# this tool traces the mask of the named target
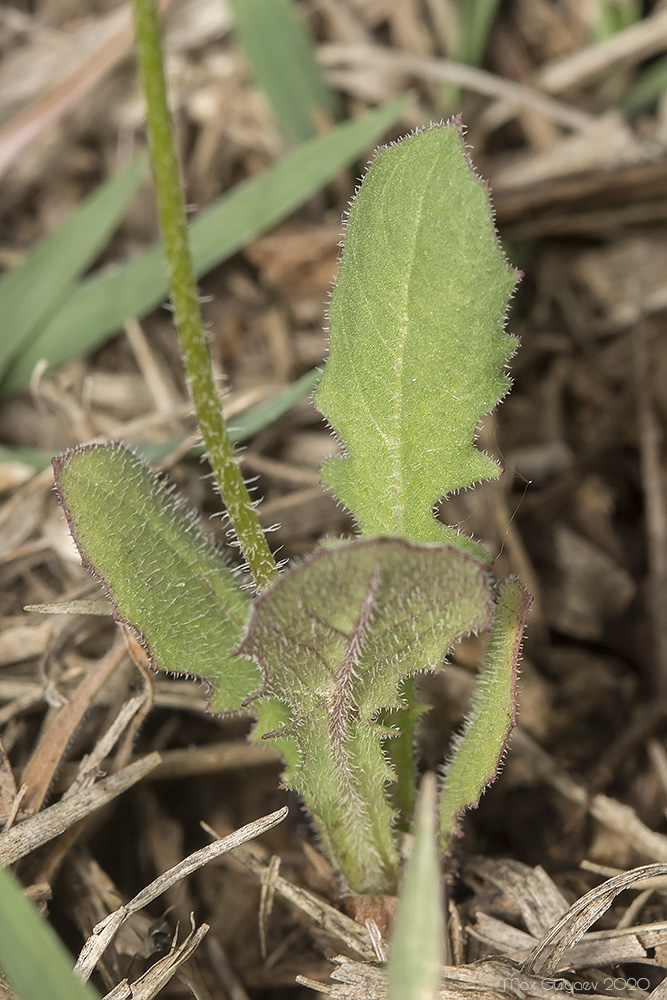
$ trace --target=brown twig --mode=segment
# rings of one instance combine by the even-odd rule
[[[654,660],[652,674],[653,691],[660,697],[667,697],[667,619],[665,613],[667,606],[667,500],[660,453],[661,436],[652,400],[652,381],[650,376],[646,329],[640,324],[634,329],[632,339],[642,484],[645,498],[647,551],[649,572],[649,590],[648,599],[654,649]]]

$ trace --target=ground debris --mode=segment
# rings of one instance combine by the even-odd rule
[[[549,996],[565,982],[590,996],[667,997],[667,908],[662,870],[667,863],[666,690],[667,681],[666,350],[667,118],[664,96],[650,79],[667,53],[667,15],[663,4],[556,4],[549,0],[515,0],[500,5],[476,66],[457,44],[457,16],[466,4],[383,0],[295,0],[347,117],[410,90],[415,97],[393,135],[461,111],[481,174],[490,181],[500,234],[525,276],[513,305],[510,328],[521,340],[510,398],[479,427],[479,444],[506,468],[502,479],[443,502],[442,517],[484,542],[499,576],[517,572],[536,598],[526,641],[521,719],[501,779],[468,819],[449,882],[451,957],[440,995],[461,1000]],[[131,659],[109,618],[89,614],[99,592],[82,569],[52,492],[49,456],[94,437],[170,447],[163,464],[220,546],[227,545],[219,501],[191,451],[196,435],[170,315],[158,310],[129,323],[113,339],[51,373],[37,365],[29,387],[0,399],[0,573],[0,855],[57,925],[79,930],[85,968],[108,997],[303,998],[316,989],[342,1000],[386,997],[383,963],[391,928],[352,920],[349,900],[317,850],[309,823],[280,784],[276,751],[248,741],[249,718],[217,719],[206,714],[206,689],[184,680],[149,675],[140,658]],[[132,160],[145,141],[126,12],[113,0],[11,0],[0,8],[0,269],[11,269],[91,191]],[[363,163],[358,163],[273,231],[265,233],[200,281],[214,365],[225,385],[224,411],[235,418],[320,364],[326,352],[325,304],[336,265],[342,217]],[[218,0],[170,0],[164,13],[170,84],[190,205],[196,211],[285,155],[288,146],[235,41],[230,8]],[[252,438],[242,461],[263,500],[259,513],[285,557],[302,557],[322,535],[350,533],[350,519],[318,485],[318,465],[335,446],[307,398]],[[481,648],[478,640],[461,644],[449,669],[423,683],[431,708],[421,732],[424,762],[437,768],[465,712]],[[94,266],[113,267],[153,242],[159,233],[147,181]],[[258,841],[192,872],[183,861],[203,851],[200,822],[227,835],[290,804],[290,817]],[[602,8],[641,6],[637,19],[605,34],[596,14]],[[98,939],[113,926],[118,930],[103,954]],[[620,990],[634,978],[647,989]],[[159,881],[176,868],[181,881]]]

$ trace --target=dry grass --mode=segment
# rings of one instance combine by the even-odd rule
[[[525,276],[513,313],[512,329],[522,337],[512,396],[483,426],[482,445],[502,458],[504,480],[448,501],[445,514],[491,547],[499,575],[517,571],[536,597],[525,650],[521,721],[503,776],[469,822],[451,885],[448,996],[511,997],[510,971],[534,952],[525,976],[529,996],[552,996],[538,982],[565,966],[605,996],[604,977],[660,983],[667,961],[665,879],[637,884],[628,904],[605,896],[594,933],[586,933],[591,908],[570,915],[566,950],[540,950],[539,943],[572,902],[610,875],[649,861],[667,862],[667,612],[667,534],[663,429],[667,415],[667,102],[663,97],[629,119],[618,111],[649,61],[667,50],[667,8],[657,2],[639,23],[604,43],[594,42],[589,21],[598,4],[518,0],[502,4],[481,70],[448,62],[453,39],[449,0],[314,0],[300,4],[318,38],[321,62],[351,116],[410,87],[416,94],[400,130],[449,114],[442,84],[464,86],[462,109],[476,163],[491,183],[501,235]],[[279,790],[275,753],[245,742],[248,721],[206,718],[204,693],[191,683],[152,676],[104,618],[25,614],[23,606],[99,596],[77,560],[51,490],[51,476],[10,462],[0,466],[0,726],[0,859],[13,865],[74,952],[111,913],[126,914],[94,974],[98,986],[115,997],[277,998],[313,995],[304,983],[320,982],[335,997],[383,997],[382,973],[365,965],[381,947],[392,909],[379,901],[371,915],[343,893],[315,848],[297,803]],[[31,7],[17,0],[0,10],[0,265],[11,266],[144,140],[126,12],[107,1],[39,0]],[[322,308],[336,264],[340,214],[355,185],[351,171],[285,223],[204,279],[215,366],[230,379],[226,407],[236,413],[317,365],[326,350]],[[99,435],[137,439],[192,432],[176,344],[167,313],[158,312],[90,356],[32,381],[31,390],[1,402],[2,441],[56,451]],[[166,16],[170,76],[190,202],[203,207],[228,187],[277,159],[286,149],[266,104],[249,79],[222,0],[171,0]],[[308,551],[320,535],[349,529],[344,516],[318,485],[317,470],[331,443],[306,402],[252,441],[243,458],[264,496],[263,520],[283,525],[273,538],[291,556]],[[140,908],[126,902],[209,840],[201,822],[221,837],[289,802],[290,818],[254,845],[215,860]],[[424,726],[424,760],[435,764],[466,705],[477,648],[471,643],[458,649],[452,668],[426,686],[434,706]],[[157,235],[151,198],[144,188],[103,260],[122,258]],[[192,502],[210,515],[217,504],[197,466],[176,452],[166,464]],[[129,993],[113,989],[123,980],[135,981],[153,964],[149,979]],[[338,954],[337,985],[330,985],[331,956]],[[169,951],[176,926],[181,944]]]

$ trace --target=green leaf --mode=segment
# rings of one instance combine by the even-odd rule
[[[414,839],[399,893],[398,907],[392,937],[388,967],[388,1000],[437,1000],[444,952],[444,918],[436,826],[436,781],[433,773],[427,773],[423,779],[415,816]]]
[[[312,370],[272,397],[256,404],[234,417],[234,423],[229,429],[230,438],[235,445],[255,435],[285,414],[311,391],[319,378],[319,373]],[[20,462],[39,470],[50,467],[52,459],[52,452],[40,449],[7,446],[0,443],[0,463],[9,462]],[[135,451],[150,463],[157,463],[183,443],[184,437],[171,437],[166,440],[158,442],[137,442]],[[202,444],[196,444],[189,450],[188,455],[199,456],[205,454]]]
[[[314,369],[307,372],[292,384],[268,399],[256,404],[230,420],[229,433],[232,441],[236,443],[255,435],[268,426],[274,423],[308,395],[313,389],[319,379],[320,373]]]
[[[481,66],[491,30],[499,5],[499,0],[475,0],[471,3],[467,0],[459,0],[456,4],[456,12],[459,23],[454,52],[449,52],[449,58],[468,65]]]
[[[633,83],[624,89],[616,104],[626,116],[633,118],[650,108],[667,92],[667,58],[662,56],[642,68],[637,74]]]
[[[595,13],[596,18],[593,24],[593,33],[595,41],[599,43],[604,41],[621,32],[630,28],[642,19],[642,5],[640,0],[599,0]]]
[[[288,733],[292,715],[290,708],[287,704],[271,697],[267,697],[254,702],[252,706],[256,713],[256,723],[251,734],[251,739],[256,742],[261,742],[267,733],[277,734],[282,733]],[[284,782],[287,787],[291,787],[298,773],[300,762],[299,750],[293,739],[288,735],[272,735],[271,741],[281,753],[285,766],[283,777]]]
[[[450,6],[450,36],[447,56],[452,61],[478,67],[482,65],[490,34],[499,6],[499,0],[454,0],[454,4]],[[441,92],[446,106],[452,108],[460,107],[464,90],[461,86],[451,83],[442,85]]]
[[[387,789],[390,802],[397,814],[397,824],[400,829],[409,829],[408,825],[414,813],[415,797],[417,726],[422,715],[427,710],[428,704],[418,701],[414,689],[414,680],[410,677],[402,686],[400,695],[403,706],[397,711],[384,711],[379,717],[383,725],[398,729],[401,734],[389,741],[383,751],[396,775],[396,782]]]
[[[312,814],[330,858],[354,891],[387,891],[395,887],[398,863],[393,834],[394,813],[385,797],[385,784],[395,779],[381,748],[393,732],[377,720],[380,710],[400,707],[400,685],[405,677],[441,666],[450,647],[460,636],[489,626],[491,609],[490,586],[485,566],[454,547],[413,544],[402,539],[385,539],[349,541],[334,548],[321,548],[302,564],[288,571],[255,601],[241,651],[257,660],[265,680],[256,697],[274,697],[291,708],[292,721],[272,735],[293,740],[301,763],[286,779],[300,792]]]
[[[0,463],[5,463],[18,462],[40,471],[50,466],[53,455],[52,451],[30,447],[14,446],[5,445],[0,443]]]
[[[10,981],[20,1000],[83,1000],[94,1000],[98,995],[89,984],[81,981],[73,973],[73,961],[52,929],[39,915],[36,909],[23,892],[9,871],[0,868],[0,967]]]
[[[297,379],[294,383],[270,398],[256,404],[234,417],[229,426],[229,436],[232,443],[238,444],[257,434],[262,430],[276,422],[312,391],[319,378],[319,371],[312,370]],[[158,462],[181,444],[183,439],[174,437],[162,442],[137,443],[136,451],[150,462]],[[196,456],[205,456],[204,445],[200,442],[191,448],[187,455]]]
[[[72,283],[94,260],[119,222],[145,171],[146,158],[141,156],[129,167],[97,188],[56,230],[33,248],[22,264],[4,274],[0,280],[0,314],[3,318],[4,331],[0,341],[0,382],[12,360],[17,360],[34,338],[41,324],[55,312],[72,288]]]
[[[519,580],[509,578],[500,582],[488,647],[482,666],[471,709],[461,732],[456,739],[445,774],[440,803],[440,827],[443,846],[447,848],[452,837],[460,831],[460,820],[466,810],[477,806],[484,791],[497,777],[516,717],[518,661],[523,630],[532,599]]]
[[[254,664],[245,657],[232,655],[248,615],[249,600],[222,557],[204,535],[193,517],[141,460],[120,445],[89,445],[72,450],[53,460],[56,488],[84,565],[99,579],[113,604],[114,619],[132,628],[150,653],[155,668],[173,673],[200,676],[212,687],[212,711],[238,711],[244,698],[258,686],[259,674]]]
[[[352,121],[347,122],[299,147],[263,173],[239,184],[200,216],[190,227],[191,250],[197,276],[203,275],[278,222],[303,203],[357,157],[399,118],[409,98],[401,98]],[[126,319],[144,315],[164,301],[168,292],[167,272],[161,247],[155,246],[121,265],[85,280],[76,288],[29,348],[10,368],[0,386],[5,394],[27,384],[36,363],[44,357],[52,367],[93,350],[121,328]]]
[[[327,460],[321,476],[356,517],[363,535],[398,535],[421,541],[452,542],[481,557],[483,551],[471,540],[435,520],[433,508],[444,495],[500,474],[498,465],[474,446],[477,424],[509,390],[509,379],[503,370],[517,343],[504,332],[505,311],[518,276],[503,257],[495,234],[487,189],[472,171],[457,123],[420,132],[378,152],[351,207],[341,265],[330,306],[330,352],[315,400],[345,448],[345,456]]]
[[[235,29],[255,76],[271,105],[282,132],[291,143],[303,142],[318,134],[327,121],[337,116],[336,102],[325,81],[314,54],[312,42],[305,27],[290,0],[231,0]]]

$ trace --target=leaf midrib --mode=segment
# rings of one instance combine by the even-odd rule
[[[403,381],[403,367],[405,347],[408,336],[409,322],[409,303],[411,279],[415,264],[416,247],[420,229],[426,192],[429,187],[431,176],[436,166],[434,161],[424,182],[415,217],[410,261],[406,276],[403,306],[403,319],[398,328],[398,342],[394,367],[396,394],[395,437],[393,452],[394,474],[392,478],[395,484],[394,533],[398,535],[407,534],[404,524],[405,502],[405,478],[401,453],[404,404]],[[399,168],[396,164],[394,171]]]

